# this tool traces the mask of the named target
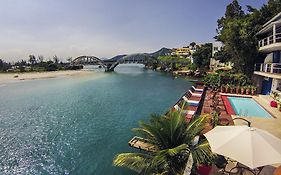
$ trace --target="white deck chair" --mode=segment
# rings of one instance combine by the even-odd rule
[[[203,92],[203,89],[195,88],[193,85],[192,87],[195,91],[199,91]]]
[[[188,100],[189,103],[199,104],[199,101],[192,100]]]
[[[190,90],[188,91],[192,94],[191,95],[199,97],[203,96],[202,95],[202,93],[194,93]]]
[[[183,110],[182,109],[182,113],[187,114],[193,115],[195,112],[196,111],[187,110]],[[181,109],[177,104],[173,107],[178,111],[180,111]]]
[[[185,96],[181,97],[183,98],[183,100],[189,104],[194,104],[198,105],[199,103],[199,101],[191,100],[190,100]]]

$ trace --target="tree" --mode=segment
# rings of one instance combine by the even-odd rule
[[[196,44],[195,42],[191,42],[189,45],[193,48],[197,45]]]
[[[114,158],[113,163],[116,166],[126,167],[141,174],[161,174],[165,175],[176,174],[182,174],[186,166],[187,161],[191,154],[195,165],[203,162],[210,161],[213,157],[208,143],[205,139],[201,140],[196,144],[194,144],[194,138],[199,135],[200,135],[205,126],[206,116],[199,117],[193,120],[188,125],[185,121],[185,117],[179,112],[169,112],[167,116],[152,115],[149,123],[140,122],[140,128],[133,129],[137,134],[145,139],[147,143],[152,144],[156,151],[149,153],[121,153]]]
[[[42,63],[44,62],[44,58],[43,55],[39,55],[38,58],[39,62]]]
[[[70,58],[67,58],[67,60],[70,64],[72,61],[72,57],[68,57]]]
[[[264,23],[265,23],[279,12],[281,11],[281,4],[280,0],[269,0],[267,4],[263,6],[260,10],[258,10],[248,5],[248,13],[245,13],[242,9],[237,0],[235,0],[228,5],[226,9],[225,16],[218,20],[218,25],[217,32],[218,34],[215,38],[225,44],[225,50],[230,57],[230,61],[234,63],[234,69],[236,72],[245,74],[251,76],[253,72],[255,62],[259,59],[260,55],[258,51],[257,45],[258,41],[257,37],[257,33],[261,28]]]
[[[0,59],[0,71],[2,71],[4,66],[4,63],[2,59]]]
[[[212,45],[211,43],[207,43],[207,44],[202,45],[202,47],[198,48],[194,54],[193,52],[193,56],[192,54],[194,61],[194,63],[197,68],[206,70],[209,68],[210,60],[211,56],[212,58]]]
[[[55,64],[58,64],[59,60],[57,56],[55,56],[57,55],[53,56],[53,60]]]
[[[214,54],[214,58],[217,60],[218,60],[223,63],[227,62],[231,60],[231,55],[228,54],[228,51],[227,53],[223,47],[222,50],[219,51]]]
[[[29,63],[30,61],[31,65],[34,65],[36,62],[36,57],[33,55],[29,55]]]

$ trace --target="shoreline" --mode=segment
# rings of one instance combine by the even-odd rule
[[[20,81],[30,80],[45,79],[62,77],[75,76],[80,76],[85,75],[96,74],[92,71],[82,70],[68,70],[66,71],[59,71],[41,72],[34,72],[16,73],[0,73],[0,85],[16,82],[22,82]],[[15,76],[17,75],[18,77]]]

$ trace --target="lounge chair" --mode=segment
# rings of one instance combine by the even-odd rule
[[[226,159],[222,156],[219,155],[215,161],[215,164],[217,168],[218,168],[220,173],[231,175],[238,174],[257,175],[262,171],[263,167],[254,169],[250,169],[250,168],[243,165],[234,160],[230,159],[231,158]]]
[[[198,106],[199,102],[200,101],[191,100],[187,100],[188,105],[189,104],[192,103],[193,104],[197,104]]]
[[[192,88],[196,91],[204,92],[203,91],[205,90],[200,88],[195,88],[193,85]]]
[[[190,100],[185,96],[182,97],[182,98],[184,101],[188,103],[188,105],[197,106],[198,106],[199,102],[200,101]]]
[[[189,93],[193,96],[201,97],[202,95],[202,93],[195,93],[190,90],[189,89]]]
[[[187,114],[193,115],[195,112],[196,111],[188,110],[181,110],[181,109],[177,104],[173,107],[177,110],[180,111],[182,111],[182,113]]]
[[[228,158],[227,160],[224,156],[218,155],[215,161],[215,164],[216,166],[222,174],[238,174],[239,172],[239,170],[237,166],[238,166],[238,162],[237,162],[233,160]]]

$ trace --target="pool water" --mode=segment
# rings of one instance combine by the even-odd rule
[[[227,97],[233,108],[236,114],[236,115],[254,117],[267,118],[271,118],[272,116],[263,108],[254,100],[251,98],[233,97]]]

